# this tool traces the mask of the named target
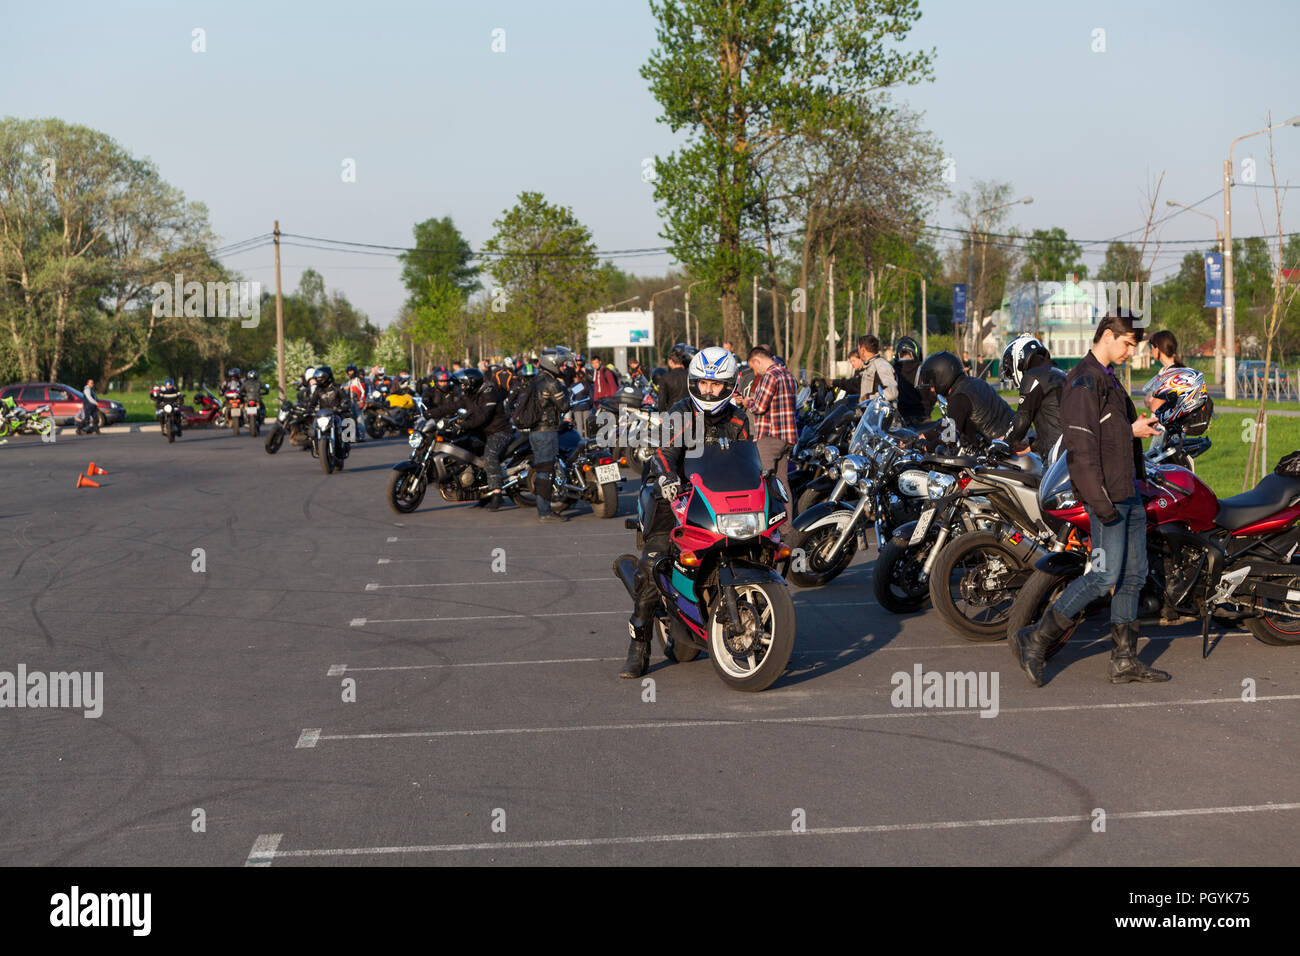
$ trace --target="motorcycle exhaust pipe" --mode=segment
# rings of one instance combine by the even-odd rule
[[[629,596],[635,600],[636,594],[636,578],[640,571],[639,562],[634,555],[624,554],[615,559],[612,569],[614,574],[624,585],[628,592]]]

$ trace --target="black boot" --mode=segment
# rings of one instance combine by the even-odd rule
[[[1073,620],[1058,613],[1053,606],[1036,624],[1021,629],[1015,634],[1010,636],[1009,642],[1013,655],[1034,686],[1042,687],[1046,654],[1073,625]]]
[[[489,495],[486,506],[488,510],[495,512],[500,510],[502,493],[498,490],[493,490]]]
[[[636,626],[630,620],[628,627],[631,638],[625,663],[619,674],[620,678],[633,679],[641,677],[648,669],[650,653],[650,638],[648,625]]]
[[[1115,684],[1131,682],[1151,683],[1168,681],[1172,678],[1168,672],[1148,667],[1139,660],[1136,648],[1140,625],[1135,621],[1130,622],[1113,624],[1111,634],[1113,644],[1110,662],[1109,675],[1110,682]]]

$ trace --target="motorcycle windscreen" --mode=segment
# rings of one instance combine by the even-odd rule
[[[1062,511],[1075,507],[1078,502],[1071,483],[1067,465],[1067,455],[1061,454],[1047,469],[1041,480],[1038,492],[1039,505],[1045,511]]]
[[[762,487],[762,468],[756,445],[749,441],[732,441],[725,450],[715,441],[708,441],[703,444],[700,454],[693,458],[689,447],[682,461],[682,470],[689,481],[698,476],[699,483],[710,492],[719,493],[751,492]]]

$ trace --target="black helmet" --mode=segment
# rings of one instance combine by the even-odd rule
[[[349,364],[346,368],[346,372],[349,378],[353,377],[359,374],[357,366],[354,364]]]
[[[1017,336],[1009,343],[1004,351],[1000,367],[1002,381],[1011,383],[1013,387],[1018,389],[1021,385],[1023,377],[1035,355],[1042,355],[1050,358],[1050,354],[1046,347],[1032,334],[1024,333]]]
[[[556,347],[544,349],[541,354],[538,363],[542,369],[558,377],[562,376],[565,369],[575,367],[575,357],[573,352],[564,346],[556,346]]]
[[[228,377],[235,378],[241,378],[241,370],[237,367],[232,367],[228,372]]]
[[[246,380],[251,380],[256,381],[259,377],[256,369],[249,369],[244,376]]]
[[[318,379],[320,387],[324,388],[332,385],[334,380],[332,370],[328,365],[322,365],[316,368],[316,376]]]
[[[443,367],[437,367],[430,376],[430,383],[438,390],[445,393],[451,390],[453,383],[452,375]]]
[[[658,386],[661,382],[663,378],[667,373],[667,369],[660,367],[655,367],[651,373],[651,381],[653,385]]]
[[[919,345],[914,338],[908,336],[904,336],[897,341],[894,348],[894,357],[896,360],[906,358],[921,359],[921,350]]]
[[[474,367],[466,367],[454,373],[454,378],[459,384],[463,392],[471,396],[477,393],[484,381],[484,375],[480,370]]]
[[[965,369],[960,359],[951,352],[943,351],[930,355],[921,365],[917,374],[917,385],[929,385],[940,395],[946,397],[959,378],[965,376]]]

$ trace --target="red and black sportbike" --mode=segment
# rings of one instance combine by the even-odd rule
[[[1203,655],[1208,655],[1210,618],[1226,624],[1243,624],[1264,644],[1300,646],[1300,478],[1270,473],[1250,492],[1220,500],[1193,472],[1175,465],[1147,465],[1148,480],[1138,486],[1147,516],[1148,579],[1139,597],[1139,620],[1145,624],[1170,624],[1203,621]],[[1072,580],[1084,573],[1091,560],[1088,550],[1058,550],[1039,560],[1012,607],[1007,628],[1010,635],[1038,620]],[[1046,472],[1038,491],[1043,512],[1067,523],[1061,536],[1087,537],[1091,520],[1082,501],[1075,499],[1064,455]],[[1092,615],[1108,606],[1109,596],[1087,608]],[[1068,631],[1053,650],[1069,639]]]
[[[684,458],[689,483],[670,506],[677,524],[670,535],[670,551],[659,558],[652,571],[659,598],[655,629],[663,646],[671,636],[674,657],[679,663],[691,660],[707,649],[717,675],[734,690],[761,691],[771,685],[786,669],[793,650],[796,631],[795,609],[786,585],[774,566],[788,555],[775,528],[785,519],[785,501],[779,484],[764,474],[755,444],[749,441],[707,440],[699,456]],[[615,560],[614,571],[635,599],[639,562],[635,555],[624,555]],[[644,534],[648,505],[643,494],[636,518],[627,520],[627,526]]]

